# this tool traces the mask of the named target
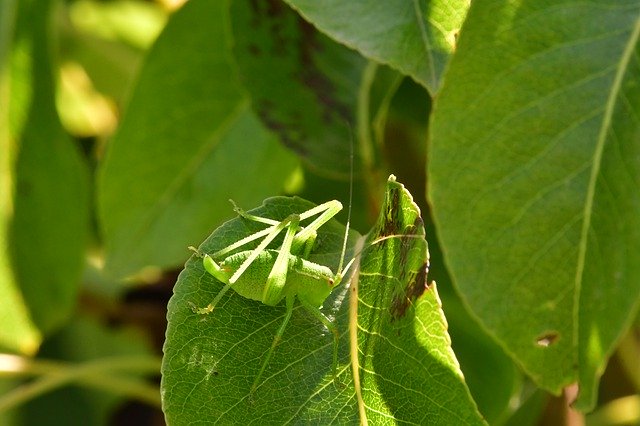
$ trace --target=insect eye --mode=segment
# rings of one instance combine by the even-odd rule
[[[334,284],[334,280],[333,278],[329,278],[328,281],[329,286],[333,286]]]

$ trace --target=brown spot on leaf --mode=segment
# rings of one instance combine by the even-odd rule
[[[421,229],[425,228],[424,227],[424,222],[421,216],[417,216],[414,222],[413,226],[414,230]]]
[[[323,47],[319,37],[322,37],[312,25],[303,19],[298,18],[298,26],[300,31],[299,48],[299,62],[301,65],[298,76],[303,85],[309,88],[322,108],[322,118],[325,123],[332,124],[337,113],[340,121],[352,122],[352,116],[351,109],[339,101],[334,84],[318,67],[316,63],[315,56],[323,52]]]
[[[427,280],[427,276],[429,264],[426,261],[411,281],[404,289],[404,291],[393,299],[391,306],[391,321],[402,318],[406,314],[407,310],[412,304],[417,299],[428,289]]]
[[[400,207],[400,195],[398,190],[393,189],[390,192],[385,204],[387,208],[384,214],[384,221],[378,233],[379,237],[383,237],[398,234],[399,213]]]
[[[303,19],[281,0],[251,0],[244,15],[240,15],[250,26],[251,34],[237,37],[235,48],[247,52],[239,57],[240,65],[246,85],[253,91],[255,109],[264,124],[278,136],[283,144],[294,151],[302,158],[314,158],[318,155],[311,143],[316,136],[315,132],[323,127],[342,127],[345,121],[352,121],[352,110],[340,99],[337,87],[326,73],[324,56],[333,54],[327,47],[331,41]],[[268,62],[279,63],[273,74],[265,77],[268,82],[290,81],[290,87],[270,87],[255,71],[260,65]],[[286,100],[273,101],[273,95],[286,96]],[[246,9],[239,6],[240,11]]]

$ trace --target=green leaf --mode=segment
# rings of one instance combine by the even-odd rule
[[[345,1],[335,0],[319,2],[312,0],[285,0],[306,19],[334,39],[357,50],[364,56],[388,65],[413,78],[432,93],[436,93],[440,84],[441,76],[450,54],[454,49],[457,35],[466,13],[469,2],[465,0],[438,0],[432,1],[420,0],[408,1],[398,0],[381,2],[373,0],[355,0]]]
[[[9,244],[13,279],[17,282],[34,324],[43,332],[50,332],[68,319],[75,307],[81,274],[84,264],[84,251],[87,237],[89,212],[88,175],[86,167],[77,148],[63,130],[56,112],[54,102],[53,62],[50,50],[54,48],[48,18],[52,2],[22,2],[19,9],[14,44],[12,77],[17,76],[13,86],[18,94],[10,109],[13,113],[12,132],[17,144],[13,167],[15,188],[13,192],[13,216],[10,223]],[[18,328],[5,328],[6,333],[14,332],[25,333],[19,339],[22,352],[32,352],[40,341],[28,320],[21,316],[10,319]],[[21,308],[22,302],[15,300],[5,305],[8,312]]]
[[[523,376],[513,361],[498,344],[468,312],[454,287],[446,269],[439,241],[437,235],[430,235],[429,242],[430,264],[430,278],[438,283],[438,288],[448,326],[448,332],[451,337],[453,350],[459,363],[472,396],[485,420],[490,424],[501,424],[514,408],[513,400],[518,396],[522,388]],[[424,226],[428,229],[434,229],[433,223],[428,221]]]
[[[451,349],[451,344],[435,283],[427,287],[428,253],[423,222],[419,210],[408,191],[391,176],[388,182],[384,200],[378,220],[367,237],[361,257],[357,279],[351,285],[351,297],[357,296],[357,307],[351,307],[351,318],[357,317],[357,345],[363,408],[371,424],[380,424],[392,418],[396,421],[417,424],[483,424],[482,420],[470,395],[456,359]],[[351,333],[355,325],[352,318]]]
[[[593,405],[598,379],[616,343],[633,319],[640,302],[640,152],[639,134],[640,76],[638,60],[640,29],[640,4],[636,1],[578,2],[572,1],[548,2],[533,0],[507,4],[480,0],[473,3],[434,112],[429,159],[430,196],[448,266],[459,289],[472,311],[540,386],[555,393],[576,380],[581,388],[578,404],[583,409]]]
[[[468,313],[459,299],[450,294],[445,290],[441,290],[440,294],[448,325],[448,331],[452,341],[452,347],[461,366],[462,371],[472,396],[476,402],[480,411],[489,424],[499,424],[501,419],[509,412],[513,403],[513,399],[521,384],[522,376],[514,363],[504,351]],[[438,281],[440,290],[445,287],[445,283]]]
[[[439,295],[442,302],[448,325],[448,332],[452,340],[452,346],[465,377],[466,382],[479,410],[489,424],[499,424],[512,409],[514,397],[520,389],[522,376],[514,363],[504,351],[478,323],[468,312],[453,287],[443,262],[442,255],[436,235],[430,237],[429,245],[430,259],[430,277],[438,283]],[[432,224],[427,223],[427,229],[432,229]]]
[[[100,217],[107,245],[105,270],[116,276],[124,276],[150,265],[162,267],[175,266],[187,257],[186,247],[205,237],[213,224],[220,223],[228,214],[224,207],[231,195],[241,204],[257,203],[267,194],[278,192],[295,167],[295,160],[260,124],[251,111],[245,95],[233,79],[234,71],[229,61],[228,2],[194,0],[174,14],[149,54],[117,134],[111,142],[107,156],[102,166],[98,197]]]
[[[29,353],[34,351],[39,343],[41,338],[37,329],[30,318],[10,262],[9,251],[9,232],[12,215],[13,193],[11,185],[15,158],[15,146],[10,129],[11,122],[9,114],[10,99],[9,94],[16,88],[11,87],[13,82],[7,71],[12,53],[13,32],[15,27],[18,5],[17,1],[5,1],[0,4],[0,71],[0,138],[0,169],[0,298],[3,302],[0,306],[0,321],[3,325],[0,329],[0,347],[10,350]]]
[[[323,312],[334,320],[340,333],[339,362],[335,379],[332,373],[333,336],[314,317],[299,305],[294,309],[293,316],[266,369],[262,380],[252,396],[250,389],[285,312],[284,306],[270,307],[228,291],[214,311],[206,315],[194,314],[192,306],[205,307],[222,288],[222,284],[204,271],[201,258],[193,257],[179,276],[169,305],[167,338],[164,349],[162,389],[164,411],[169,424],[226,423],[254,419],[266,424],[287,422],[357,424],[367,418],[373,425],[388,421],[451,424],[478,424],[482,421],[469,394],[451,349],[435,286],[426,287],[427,247],[419,211],[403,186],[390,179],[384,206],[377,224],[365,240],[352,231],[347,258],[359,254],[353,283],[336,288],[325,302]],[[345,227],[333,220],[320,228],[309,260],[330,267],[334,272],[340,260]],[[212,253],[266,226],[236,217],[220,227],[198,248],[203,252]],[[307,210],[314,205],[297,197],[273,197],[249,213],[280,220],[293,213]],[[354,380],[354,367],[360,379]],[[282,239],[273,242],[276,248]]]
[[[251,95],[253,107],[263,122],[278,135],[283,143],[297,152],[306,165],[318,173],[348,177],[350,168],[350,142],[353,138],[351,129],[355,121],[354,113],[358,99],[359,85],[366,62],[359,54],[333,41],[317,31],[281,1],[263,2],[236,1],[231,3],[231,12],[234,43],[233,51],[243,83]],[[358,167],[360,160],[353,163]]]

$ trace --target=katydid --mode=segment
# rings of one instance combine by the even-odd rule
[[[275,306],[284,299],[286,304],[286,312],[283,320],[262,363],[260,370],[251,387],[251,394],[255,391],[274,351],[284,332],[291,317],[296,299],[334,335],[333,360],[333,370],[335,375],[337,364],[338,342],[338,331],[332,321],[321,312],[320,308],[335,287],[340,283],[352,264],[353,259],[343,268],[350,225],[347,221],[339,266],[335,273],[328,267],[308,260],[316,239],[318,229],[336,215],[342,209],[342,205],[337,199],[322,204],[298,214],[292,214],[280,221],[249,214],[235,205],[235,210],[243,219],[266,224],[266,228],[248,236],[210,255],[201,253],[196,248],[191,248],[198,256],[202,257],[205,270],[225,285],[210,304],[203,308],[192,307],[195,313],[204,314],[212,312],[224,294],[231,289],[243,297],[261,302],[269,306]],[[285,232],[283,242],[277,250],[268,248],[269,244],[283,231]],[[230,254],[250,242],[263,238],[256,248]],[[302,225],[303,221],[316,217],[307,225]]]

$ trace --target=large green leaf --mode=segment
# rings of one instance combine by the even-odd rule
[[[20,3],[17,21],[12,62],[11,84],[15,92],[9,110],[11,116],[10,129],[17,145],[16,157],[11,159],[14,176],[13,209],[10,224],[9,242],[12,272],[2,278],[7,286],[12,278],[16,280],[34,323],[41,331],[48,332],[62,324],[69,317],[75,306],[84,259],[84,252],[88,228],[88,172],[77,148],[63,130],[54,106],[53,57],[50,51],[55,47],[48,19],[52,2],[25,1]],[[2,304],[11,326],[3,327],[7,339],[17,338],[21,351],[32,351],[39,342],[28,321],[21,315],[16,315],[21,308],[21,301],[10,298],[11,302]],[[12,338],[10,333],[20,333]],[[2,342],[14,349],[8,342]]]
[[[174,266],[186,258],[186,247],[203,238],[213,224],[220,223],[228,215],[225,208],[231,195],[242,204],[256,203],[268,194],[280,191],[286,178],[295,166],[295,161],[260,124],[251,111],[246,97],[233,78],[234,72],[229,60],[229,30],[228,5],[226,1],[195,0],[188,3],[172,17],[149,54],[117,134],[111,142],[108,154],[102,167],[98,194],[101,220],[107,244],[106,269],[117,277],[130,274],[145,266]]]
[[[513,408],[513,398],[519,393],[522,376],[515,364],[504,351],[478,323],[468,312],[454,289],[443,262],[442,255],[436,235],[430,235],[429,241],[430,263],[430,277],[438,283],[438,289],[448,324],[448,332],[452,340],[452,346],[464,374],[467,385],[483,416],[489,424],[499,424]],[[429,230],[432,224],[427,224]]]
[[[0,153],[0,220],[0,299],[4,301],[0,306],[0,322],[4,325],[0,331],[0,346],[7,349],[25,352],[33,352],[40,341],[40,336],[30,317],[10,263],[9,250],[9,232],[12,213],[13,196],[11,185],[14,165],[15,149],[10,130],[9,106],[10,102],[9,96],[12,82],[9,71],[9,62],[11,57],[13,34],[17,12],[17,1],[5,1],[0,4]]]
[[[233,51],[243,83],[251,95],[252,104],[262,121],[279,136],[283,143],[297,152],[309,167],[322,174],[349,177],[351,128],[355,126],[355,114],[362,75],[366,61],[356,52],[336,43],[316,30],[301,18],[281,0],[270,2],[233,1],[231,5],[234,45]],[[355,160],[354,165],[358,166],[362,162]]]
[[[432,93],[436,93],[440,84],[441,76],[450,54],[455,49],[456,37],[465,16],[469,2],[465,0],[415,0],[411,1],[399,0],[388,1],[364,0],[352,0],[348,1],[334,0],[319,2],[315,0],[285,0],[304,17],[334,39],[357,50],[366,57],[388,65],[415,79]]]
[[[434,112],[429,162],[430,195],[448,266],[469,307],[539,385],[553,392],[577,380],[581,388],[578,405],[584,408],[591,406],[596,395],[597,379],[616,343],[634,317],[640,298],[640,112],[640,76],[638,58],[640,30],[640,1],[587,2],[526,0],[508,3],[480,0],[473,3]]]
[[[177,282],[169,305],[167,337],[164,350],[162,389],[164,411],[169,424],[260,422],[265,424],[284,423],[358,424],[367,420],[374,424],[393,421],[420,424],[478,424],[482,421],[470,396],[452,352],[435,285],[426,286],[428,254],[420,212],[405,189],[390,178],[383,208],[376,226],[365,240],[352,231],[349,241],[348,259],[356,253],[355,277],[350,285],[338,286],[325,302],[323,311],[334,320],[340,333],[339,362],[335,379],[332,373],[333,336],[299,304],[294,310],[293,316],[254,394],[249,390],[285,312],[284,306],[271,307],[244,298],[233,292],[226,293],[212,313],[200,316],[192,311],[192,306],[206,306],[223,286],[203,270],[201,259],[195,257],[188,261]],[[332,220],[321,228],[309,259],[337,270],[345,227]],[[263,228],[263,224],[236,218],[219,227],[200,247],[201,251],[211,253]],[[274,197],[250,213],[280,220],[292,213],[305,211],[314,205],[299,198]]]

